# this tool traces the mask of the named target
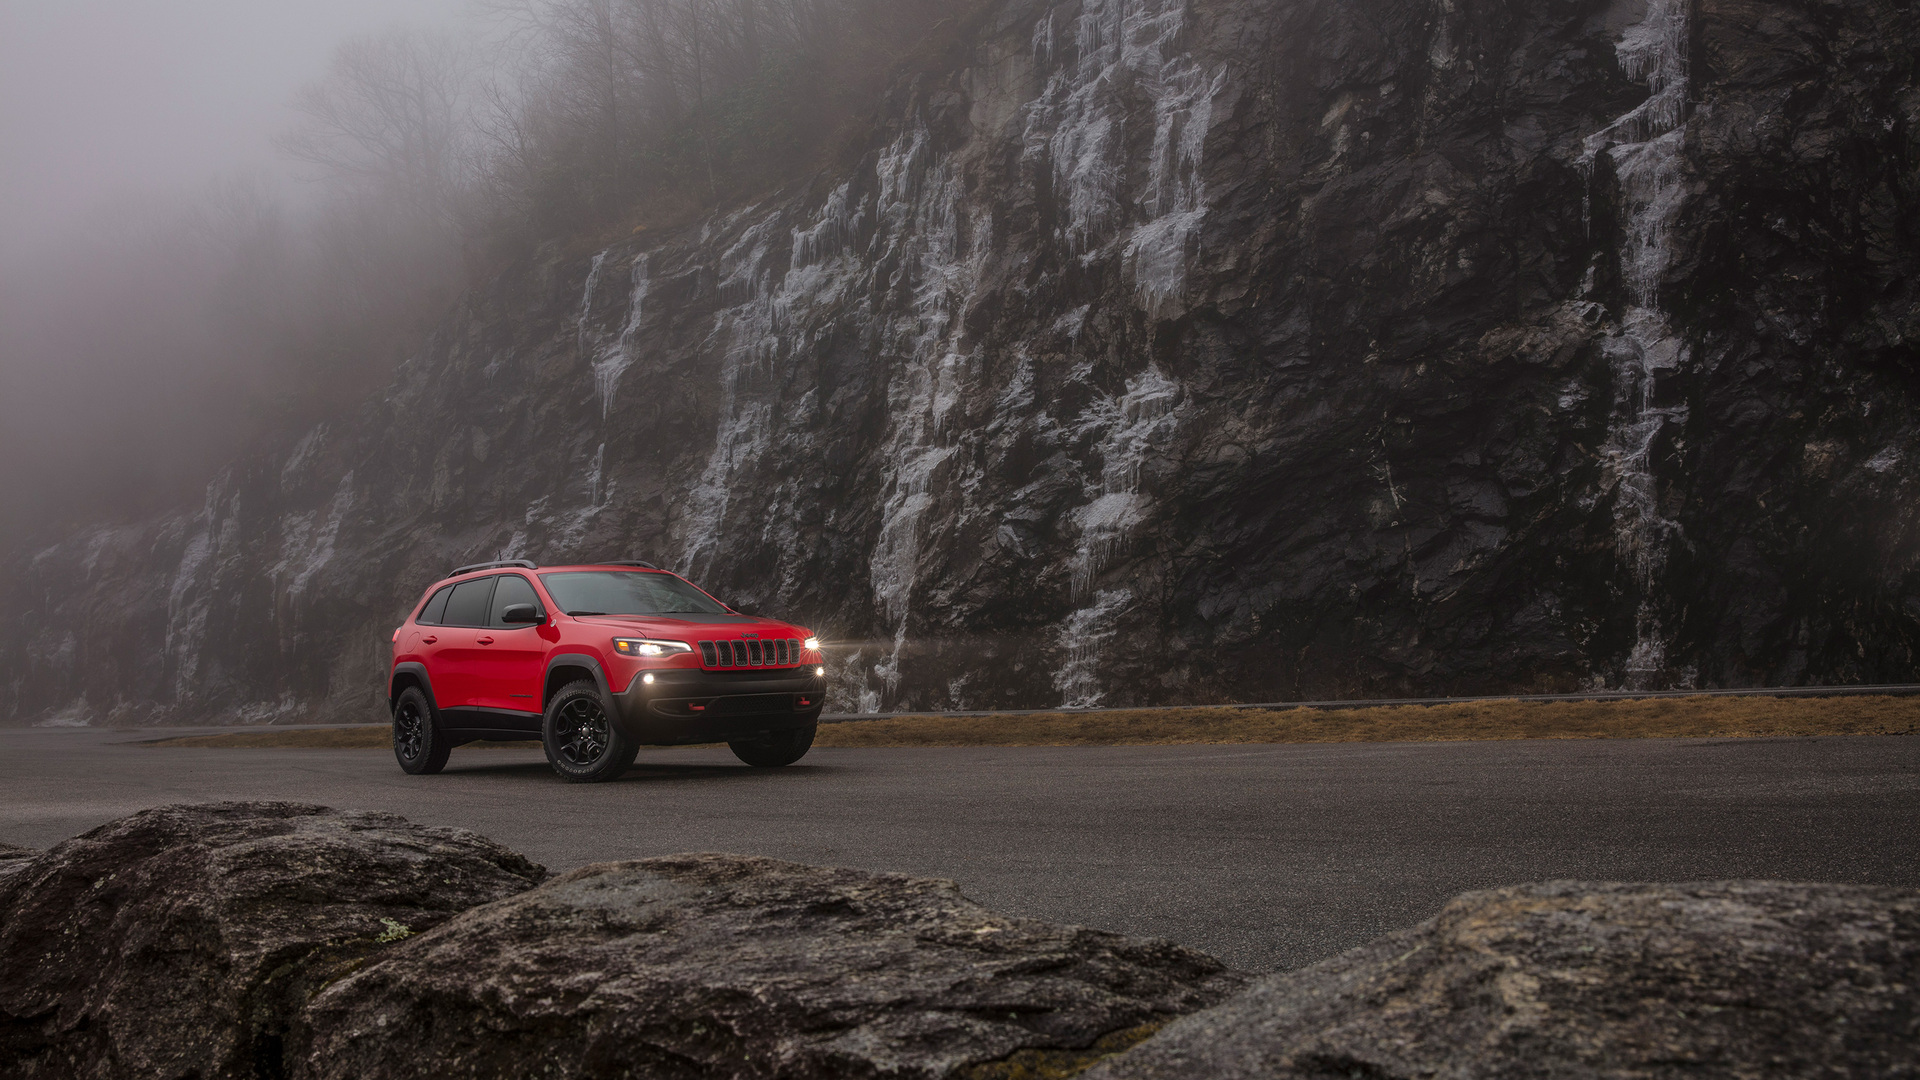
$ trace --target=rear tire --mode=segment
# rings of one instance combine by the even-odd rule
[[[543,718],[542,742],[550,765],[558,775],[571,782],[599,782],[617,779],[634,763],[639,746],[627,738],[615,722],[597,683],[591,680],[578,680],[563,687],[549,702]]]
[[[393,743],[396,759],[405,773],[418,775],[439,773],[447,763],[452,743],[437,727],[431,702],[420,688],[410,686],[399,695],[393,706]]]
[[[765,732],[748,739],[729,741],[728,745],[738,759],[750,766],[761,768],[783,767],[797,761],[808,752],[816,736],[817,724],[810,724],[802,728]]]

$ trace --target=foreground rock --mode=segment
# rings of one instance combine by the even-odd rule
[[[412,932],[430,929],[464,909],[525,890],[547,877],[543,869],[499,845],[464,830],[415,826],[396,815],[339,811],[288,802],[159,807],[116,821],[40,854],[0,882],[0,1069],[11,1080],[39,1077],[240,1077],[280,1074],[287,1040],[297,1035],[296,1010],[319,985]]]
[[[1750,882],[1667,886],[1557,882],[1465,894],[1434,919],[1301,971],[1269,977],[1224,1006],[1181,1020],[1131,1052],[1086,1072],[1087,1080],[1270,1077],[1607,1077],[1910,1076],[1920,1072],[1920,892],[1857,887]]]
[[[951,882],[819,868],[731,855],[692,855],[587,866],[525,894],[478,909],[406,944],[318,996],[309,1014],[314,1038],[307,1074],[331,1078],[580,1076],[715,1077],[935,1077],[1020,1074],[1016,1069],[1069,1065],[1104,1047],[1122,1046],[1142,1028],[1217,1003],[1243,984],[1209,957],[1167,943],[996,915],[964,899]]]

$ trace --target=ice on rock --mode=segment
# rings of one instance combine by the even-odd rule
[[[1181,395],[1180,385],[1155,367],[1151,367],[1129,380],[1126,394],[1118,398],[1098,398],[1077,423],[1082,430],[1102,433],[1097,446],[1102,470],[1088,490],[1090,501],[1075,514],[1081,537],[1071,564],[1074,598],[1085,597],[1114,551],[1141,519],[1147,501],[1141,490],[1142,466],[1150,455],[1169,440],[1179,426],[1175,411]]]
[[[720,401],[712,454],[680,505],[681,567],[710,576],[729,536],[744,526],[731,498],[754,472],[776,467],[783,382],[831,330],[843,342],[851,329],[866,349],[887,359],[879,514],[868,581],[885,634],[879,658],[848,665],[844,701],[877,708],[899,683],[915,615],[916,585],[947,542],[946,532],[1002,510],[972,503],[982,466],[960,447],[985,418],[968,415],[966,402],[979,400],[985,361],[967,335],[965,315],[978,300],[994,251],[996,222],[966,192],[959,169],[923,122],[911,122],[873,161],[870,181],[841,183],[807,216],[753,208],[708,223],[711,241],[724,250],[715,271],[722,303],[708,343]],[[1034,25],[1035,61],[1054,70],[1022,119],[1026,153],[1051,173],[1065,208],[1064,239],[1075,254],[1122,267],[1151,313],[1178,306],[1206,205],[1200,165],[1224,71],[1206,71],[1177,49],[1187,18],[1186,0],[1086,0],[1075,15],[1047,14]],[[1073,574],[1075,599],[1086,606],[1068,624],[1095,636],[1111,633],[1126,590],[1094,590],[1101,569],[1153,507],[1141,484],[1142,466],[1173,430],[1180,386],[1158,368],[1150,368],[1078,420],[1100,460],[1075,518],[1082,539]],[[1078,655],[1070,697],[1096,699],[1098,657]],[[997,413],[1038,411],[1030,373],[989,397],[1025,394],[1019,405],[1002,401]],[[778,508],[755,505],[754,528],[765,538]],[[1083,307],[1061,331],[1076,344],[1088,310]],[[1128,162],[1128,149],[1151,142],[1149,160]]]
[[[806,229],[794,228],[792,232],[791,271],[800,271],[846,251],[858,234],[865,207],[865,199],[857,205],[850,203],[850,182],[843,182],[828,197],[815,221]]]
[[[1066,238],[1071,250],[1091,258],[1117,242],[1148,313],[1160,315],[1183,293],[1193,242],[1207,209],[1201,167],[1214,101],[1226,82],[1226,70],[1207,71],[1176,47],[1186,23],[1187,0],[1085,0],[1074,28],[1074,60],[1052,74],[1041,97],[1029,105],[1025,141],[1029,158],[1047,158],[1067,207]],[[1128,189],[1125,151],[1129,121],[1135,112],[1129,93],[1142,92],[1152,101],[1154,138],[1145,181],[1138,191]],[[1045,65],[1055,54],[1053,13],[1035,25],[1035,59]]]
[[[592,258],[589,271],[585,281],[576,334],[576,343],[581,356],[589,355],[588,338],[592,304],[603,265],[609,252],[603,250]]]
[[[1055,683],[1067,707],[1086,707],[1098,703],[1103,694],[1098,677],[1099,642],[1115,637],[1116,619],[1132,596],[1126,589],[1094,589],[1095,583],[1115,552],[1144,519],[1150,504],[1142,488],[1144,463],[1164,449],[1178,431],[1182,388],[1155,366],[1128,380],[1126,393],[1117,398],[1100,398],[1077,420],[1082,433],[1098,434],[1099,475],[1087,484],[1088,502],[1074,514],[1080,536],[1070,566],[1073,599],[1093,598],[1060,625],[1057,636],[1069,662],[1056,674]]]
[[[992,222],[981,218],[964,231],[958,211],[963,191],[950,161],[932,156],[928,131],[918,126],[899,137],[877,164],[879,232],[873,241],[881,262],[895,261],[914,299],[908,315],[890,321],[885,331],[891,350],[900,357],[888,382],[889,421],[881,530],[870,565],[870,585],[884,615],[895,627],[894,645],[875,668],[875,674],[890,685],[897,682],[912,597],[927,539],[927,522],[941,493],[962,494],[967,485],[951,474],[955,448],[942,441],[942,433],[974,372],[960,317],[977,288],[991,250]]]
[[[599,354],[592,364],[596,395],[602,405],[602,419],[609,417],[620,377],[636,360],[640,342],[639,333],[650,283],[648,255],[642,254],[636,257],[632,267],[628,315],[620,336]],[[590,290],[598,270],[597,258],[595,272],[588,277]],[[590,292],[587,303],[591,302]]]
[[[1898,447],[1889,446],[1880,450],[1864,463],[1867,469],[1877,474],[1885,474],[1897,467],[1902,462],[1904,455]]]
[[[1616,57],[1627,76],[1648,86],[1649,98],[1586,140],[1583,168],[1600,152],[1609,155],[1617,182],[1624,226],[1618,253],[1628,304],[1601,344],[1614,375],[1615,397],[1608,434],[1600,449],[1606,478],[1613,492],[1616,548],[1632,575],[1640,601],[1636,617],[1636,642],[1626,663],[1624,683],[1628,689],[1650,689],[1667,678],[1667,643],[1654,601],[1671,541],[1680,528],[1661,511],[1654,456],[1663,431],[1688,417],[1684,404],[1659,404],[1658,379],[1688,363],[1688,352],[1660,306],[1659,286],[1672,261],[1670,233],[1686,197],[1683,162],[1685,104],[1687,95],[1688,0],[1652,0],[1642,21],[1627,29],[1616,44]]]
[[[588,473],[586,483],[589,507],[596,509],[602,505],[603,487],[603,477],[606,445],[603,441],[597,447],[593,461]]]
[[[176,698],[184,698],[191,692],[209,613],[209,591],[201,577],[213,552],[212,522],[194,535],[187,542],[169,590],[168,617],[163,649],[172,674],[172,689]]]
[[[545,516],[545,522],[551,528],[548,547],[569,552],[578,549],[584,541],[589,527],[611,501],[611,485],[605,478],[605,457],[606,445],[603,441],[598,447],[581,481],[581,489],[586,498],[586,503],[566,512]],[[544,511],[546,501],[543,497],[535,505]],[[535,518],[531,507],[528,516],[529,523]]]
[[[304,594],[312,578],[330,563],[335,553],[339,533],[348,512],[354,503],[353,472],[349,471],[341,479],[323,517],[318,512],[290,515],[281,521],[281,556],[270,576],[290,600],[296,600]]]
[[[1149,313],[1157,316],[1167,312],[1184,291],[1192,240],[1205,213],[1204,209],[1196,209],[1159,218],[1136,228],[1127,243],[1125,254],[1134,275],[1137,290]]]
[[[1100,676],[1100,662],[1107,646],[1116,635],[1116,618],[1134,598],[1126,589],[1099,590],[1090,604],[1074,612],[1060,627],[1060,636],[1065,648],[1065,661],[1054,674],[1053,683],[1062,696],[1062,706],[1068,708],[1091,708],[1100,705],[1104,697]]]
[[[867,200],[851,201],[849,184],[832,192],[806,228],[793,228],[779,213],[750,209],[725,224],[740,231],[718,262],[719,293],[728,306],[717,314],[709,345],[719,354],[718,371],[721,402],[714,446],[700,475],[688,492],[681,526],[681,568],[703,576],[712,569],[726,524],[736,477],[758,466],[772,445],[775,410],[783,369],[816,345],[810,318],[832,309],[864,270],[849,247],[864,226]],[[790,249],[780,259],[779,242],[790,239]]]
[[[210,616],[215,577],[223,552],[232,552],[239,544],[239,496],[227,493],[223,477],[207,484],[205,506],[189,527],[195,530],[187,540],[168,590],[168,619],[162,648],[171,674],[171,688],[176,700],[191,695],[199,668],[199,659]]]

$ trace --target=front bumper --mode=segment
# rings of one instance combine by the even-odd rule
[[[625,692],[615,695],[616,712],[625,734],[641,744],[668,745],[726,741],[763,732],[803,727],[816,723],[824,702],[825,680],[810,666],[780,670],[711,671],[687,668],[651,669],[656,681],[649,685],[636,673]]]

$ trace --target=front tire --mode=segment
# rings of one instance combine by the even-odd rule
[[[408,687],[396,699],[393,708],[393,743],[396,759],[404,772],[415,775],[439,773],[447,763],[451,748],[450,740],[436,726],[431,703],[419,687]]]
[[[763,732],[749,739],[729,741],[728,746],[743,763],[758,768],[782,767],[797,761],[808,752],[816,736],[817,724],[810,724],[801,728]]]
[[[591,680],[578,680],[563,687],[548,703],[542,726],[542,742],[550,765],[559,776],[573,782],[598,782],[616,779],[630,767],[637,756],[638,746],[627,738],[614,721],[597,684]]]

